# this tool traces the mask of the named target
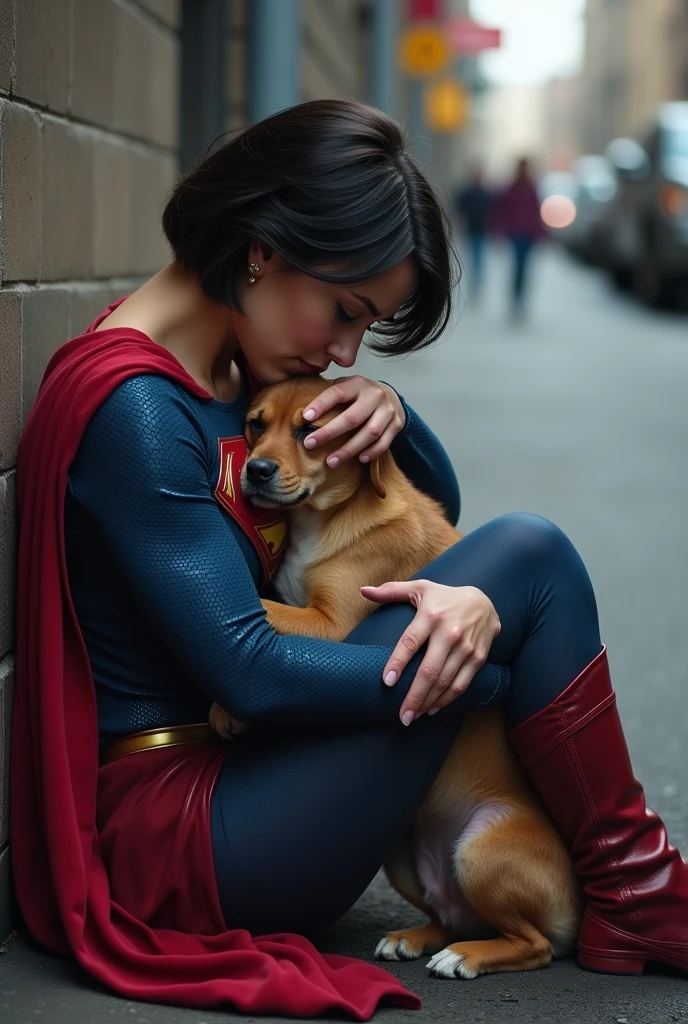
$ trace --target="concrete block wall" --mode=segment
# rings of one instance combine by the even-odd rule
[[[166,263],[169,256],[159,228],[161,204],[176,175],[180,0],[0,0],[0,943],[10,930],[8,783],[9,736],[14,670],[12,653],[15,556],[14,468],[19,434],[33,402],[47,359],[60,344],[79,332],[113,299],[127,292]]]

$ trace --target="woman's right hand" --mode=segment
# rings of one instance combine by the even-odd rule
[[[244,732],[248,729],[248,724],[240,721],[232,716],[216,702],[214,702],[209,713],[209,723],[212,729],[225,740],[232,740],[237,736]]]
[[[389,582],[378,587],[362,587],[361,592],[366,599],[380,603],[409,601],[417,610],[413,620],[401,636],[383,670],[383,682],[393,686],[416,652],[427,641],[427,649],[400,710],[401,721],[407,725],[425,713],[433,714],[448,705],[467,689],[474,675],[486,661],[491,645],[501,628],[499,618],[490,599],[479,589],[469,586],[456,587],[439,584],[429,580],[418,579],[404,582]]]

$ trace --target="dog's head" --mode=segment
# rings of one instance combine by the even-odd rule
[[[342,444],[352,433],[340,435],[334,440],[309,451],[303,443],[307,435],[331,420],[340,412],[342,407],[336,407],[311,423],[303,419],[303,411],[316,396],[331,386],[331,381],[305,376],[295,377],[264,389],[255,397],[246,416],[245,436],[249,452],[241,474],[241,493],[254,504],[270,508],[290,508],[306,505],[322,510],[333,508],[346,502],[363,486],[369,483],[380,497],[385,496],[382,474],[385,455],[365,465],[354,457],[333,470],[326,465],[326,458]]]

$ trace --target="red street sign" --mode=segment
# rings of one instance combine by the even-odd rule
[[[450,43],[453,49],[460,54],[471,54],[480,52],[486,49],[501,47],[501,29],[485,28],[466,17],[458,17],[449,20],[447,24],[447,32]]]
[[[443,0],[409,0],[408,13],[408,21],[413,22],[420,20],[426,20],[430,21],[435,20],[441,16],[442,12]]]

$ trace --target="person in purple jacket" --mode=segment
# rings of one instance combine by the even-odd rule
[[[522,158],[517,162],[514,180],[496,196],[492,213],[492,226],[495,231],[506,236],[512,244],[514,256],[511,297],[513,318],[520,319],[524,314],[526,292],[528,288],[530,259],[535,243],[544,236],[544,229],[540,214],[540,202],[528,159]]]

